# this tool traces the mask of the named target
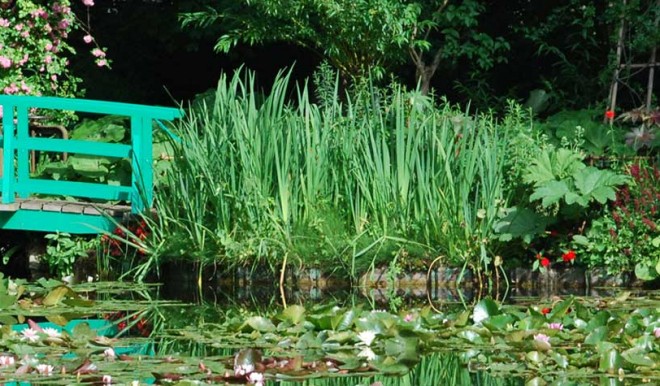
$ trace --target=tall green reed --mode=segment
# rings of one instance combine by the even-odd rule
[[[301,261],[333,261],[342,265],[353,277],[387,253],[414,245],[428,256],[445,255],[450,262],[488,269],[493,248],[492,224],[507,199],[502,181],[507,135],[489,115],[472,117],[447,103],[437,104],[425,96],[396,87],[386,91],[368,87],[345,98],[336,95],[320,104],[312,103],[306,84],[292,88],[288,72],[279,75],[268,95],[257,91],[252,74],[238,73],[231,77],[222,75],[213,99],[190,109],[175,131],[185,141],[176,147],[171,169],[155,193],[158,216],[153,224],[154,232],[151,249],[160,257],[188,258],[203,264],[214,262],[237,264],[265,262],[274,266],[287,256],[305,253]]]

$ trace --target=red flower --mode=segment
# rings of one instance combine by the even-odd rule
[[[576,255],[576,254],[573,250],[569,250],[569,251],[563,254],[562,257],[563,261],[565,262],[569,262],[575,259]]]
[[[544,315],[546,315],[551,312],[551,308],[546,307],[541,310],[541,313]]]
[[[544,267],[548,267],[550,264],[550,260],[548,258],[544,257],[541,260],[540,264]]]
[[[605,117],[608,119],[613,119],[615,116],[615,112],[611,110],[607,110],[605,113]]]

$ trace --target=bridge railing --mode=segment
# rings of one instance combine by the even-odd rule
[[[132,213],[141,212],[150,207],[153,201],[153,181],[152,122],[162,120],[173,120],[182,116],[181,109],[92,100],[51,97],[0,95],[0,105],[2,113],[2,134],[0,143],[3,149],[2,186],[2,204],[14,203],[16,197],[26,198],[33,194],[59,195],[108,200],[126,200],[131,202]],[[67,139],[31,137],[29,133],[29,113],[34,108],[98,114],[126,116],[130,118],[130,144],[105,143]],[[30,151],[58,152],[121,158],[130,158],[132,169],[131,186],[118,186],[99,183],[50,180],[30,177]]]

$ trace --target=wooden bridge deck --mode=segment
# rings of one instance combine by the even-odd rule
[[[55,200],[29,199],[16,199],[15,202],[8,204],[0,203],[0,212],[16,212],[20,210],[53,212],[64,213],[78,214],[98,216],[123,217],[131,213],[131,207],[127,205],[113,205],[100,203],[78,202],[74,202],[63,200]]]

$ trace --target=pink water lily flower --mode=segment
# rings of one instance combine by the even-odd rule
[[[37,331],[31,328],[26,328],[21,331],[22,337],[21,335],[21,340],[27,341],[33,343],[38,341],[39,340],[39,336]]]
[[[558,330],[560,331],[563,330],[563,324],[559,323],[549,323],[548,326],[549,329]]]
[[[654,329],[654,334],[656,338],[660,338],[660,327]]]
[[[15,364],[15,359],[13,356],[1,355],[0,358],[0,367],[6,367],[11,366]]]
[[[51,365],[44,364],[40,364],[36,366],[36,369],[39,374],[48,376],[52,375],[54,367]]]

